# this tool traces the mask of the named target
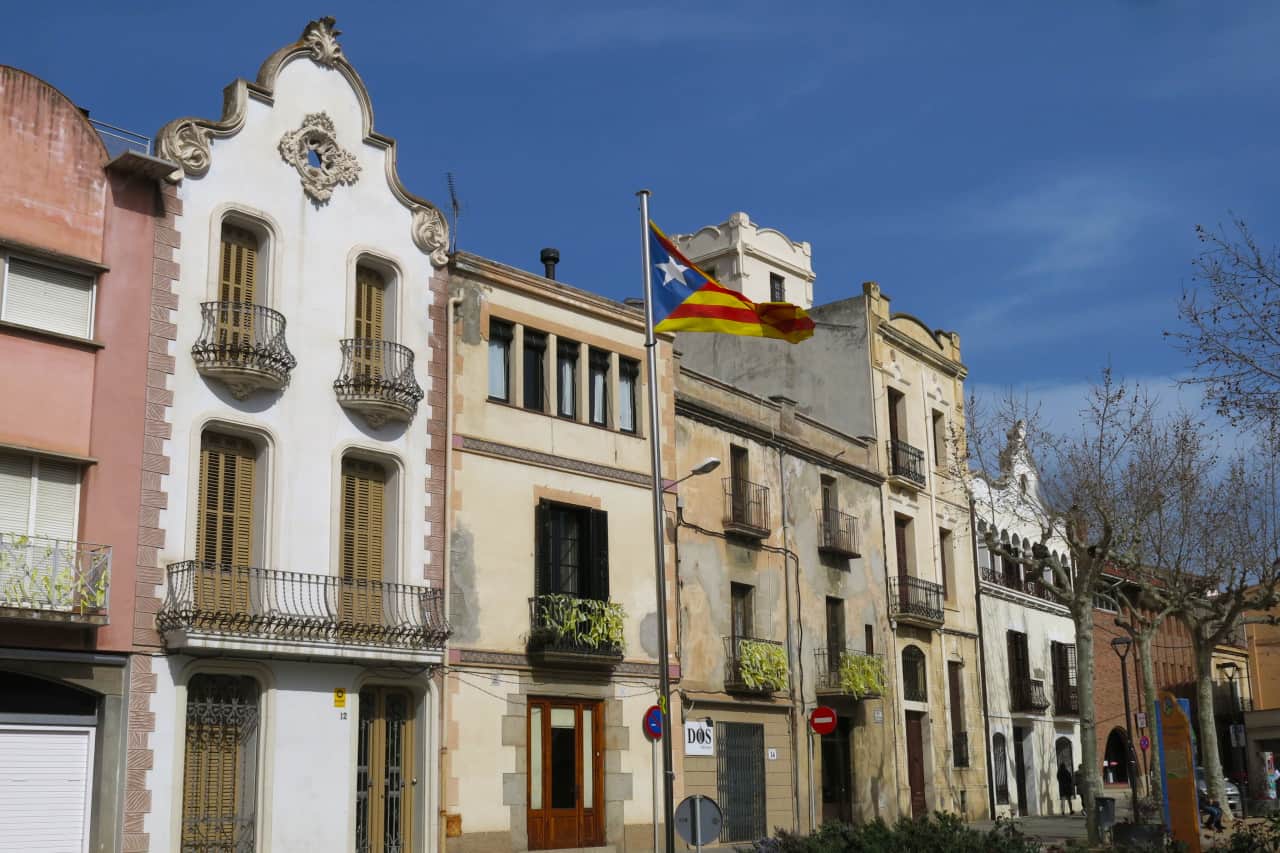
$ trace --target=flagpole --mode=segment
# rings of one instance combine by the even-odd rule
[[[643,294],[645,321],[645,343],[648,377],[649,442],[651,450],[654,548],[656,576],[659,677],[659,704],[662,709],[665,724],[662,739],[663,781],[663,810],[666,853],[675,853],[673,786],[674,778],[672,742],[675,736],[670,710],[670,687],[665,566],[665,520],[661,455],[657,359],[651,282],[652,277],[649,236],[650,230],[648,202],[650,191],[646,189],[637,192],[640,202],[642,233]]]

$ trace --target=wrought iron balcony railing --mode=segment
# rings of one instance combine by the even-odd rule
[[[822,649],[815,650],[817,691],[820,693],[850,695],[858,699],[883,696],[885,687],[885,670],[883,657],[850,648],[840,649]]]
[[[109,546],[34,536],[0,532],[0,617],[8,619],[37,620],[58,623],[101,625],[108,622],[109,587],[112,550]]]
[[[166,598],[155,621],[162,632],[179,631],[264,640],[433,651],[442,648],[450,630],[444,620],[439,590],[408,584],[356,580],[330,575],[229,566],[201,561],[187,561],[168,566]]]
[[[724,524],[726,531],[759,538],[767,537],[770,531],[769,490],[766,486],[741,479],[732,477],[723,479],[725,506]]]
[[[1020,592],[1030,596],[1052,602],[1057,602],[1058,598],[1049,588],[1047,582],[1031,577],[1023,577],[1012,572],[1002,572],[989,567],[981,569],[981,578],[984,582]]]
[[[896,439],[889,439],[888,444],[890,475],[904,478],[922,487],[926,481],[924,470],[924,454],[920,449]]]
[[[852,557],[859,557],[859,530],[857,517],[829,508],[818,511],[819,534],[819,549],[839,556]]]
[[[198,370],[203,374],[224,381],[238,399],[258,389],[279,390],[287,383],[291,371],[296,365],[296,359],[288,348],[285,337],[286,320],[282,314],[264,306],[243,302],[218,301],[202,303],[202,330],[191,351]]]
[[[953,761],[953,766],[957,768],[968,768],[970,765],[969,745],[966,731],[959,732],[953,732],[952,739]]]
[[[1011,710],[1024,712],[1031,711],[1043,711],[1049,708],[1050,703],[1045,693],[1043,681],[1026,677],[1010,674],[1010,692]]]
[[[529,650],[531,654],[545,658],[581,659],[585,663],[595,662],[612,664],[622,659],[624,651],[624,623],[625,613],[621,605],[614,602],[576,597],[564,594],[551,594],[530,598],[530,625]]]
[[[341,343],[342,363],[340,373],[333,386],[342,406],[360,411],[373,427],[380,427],[388,420],[409,421],[425,394],[414,376],[414,352],[407,347],[390,341],[371,339],[343,339]]]
[[[725,675],[725,689],[733,691],[768,693],[787,689],[789,678],[789,666],[786,646],[780,642],[747,637],[730,637],[724,637],[726,666]]]
[[[1055,715],[1076,715],[1080,712],[1078,689],[1077,685],[1066,682],[1055,680],[1053,687],[1053,705]]]
[[[942,623],[944,619],[943,602],[943,587],[939,584],[910,576],[900,575],[889,579],[889,606],[890,616],[905,621],[934,626]]]

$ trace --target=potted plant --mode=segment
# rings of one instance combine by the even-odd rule
[[[884,664],[881,658],[869,655],[846,652],[841,655],[839,667],[839,684],[842,691],[857,698],[883,695],[885,684]]]
[[[743,683],[752,690],[774,691],[783,690],[787,686],[788,672],[787,656],[784,648],[776,644],[754,640],[742,639],[738,645],[739,670]]]

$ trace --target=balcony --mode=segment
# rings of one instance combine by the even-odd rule
[[[623,631],[625,613],[620,604],[562,594],[536,596],[530,599],[530,631],[528,651],[535,663],[610,668],[622,660],[625,646]]]
[[[342,366],[334,387],[339,403],[346,408],[359,412],[373,428],[379,428],[389,421],[407,422],[412,419],[424,394],[414,375],[414,354],[408,347],[388,341],[371,339],[346,339],[341,341]]]
[[[1215,714],[1225,717],[1233,717],[1253,710],[1252,697],[1243,695],[1235,695],[1220,689],[1219,685],[1215,685],[1214,696],[1214,704]]]
[[[1046,582],[1032,578],[1024,578],[1017,572],[1001,572],[991,568],[982,568],[981,573],[981,578],[983,582],[1021,593],[1036,598],[1055,603],[1060,603],[1057,595],[1052,592]]]
[[[943,587],[939,584],[909,576],[902,575],[889,578],[889,611],[891,617],[899,621],[929,628],[935,628],[941,626],[944,620],[943,601]]]
[[[112,550],[109,546],[0,532],[0,620],[32,622],[55,625],[98,626],[107,624],[110,574]]]
[[[966,768],[970,767],[970,758],[967,732],[962,731],[960,732],[953,732],[952,741],[953,766],[957,768]]]
[[[830,508],[818,511],[819,537],[819,550],[838,557],[853,558],[859,557],[858,518]]]
[[[290,372],[296,365],[296,360],[288,348],[285,338],[286,321],[282,314],[266,307],[250,303],[221,301],[201,304],[202,324],[200,335],[191,350],[197,369],[202,375],[224,382],[237,399],[243,399],[256,390],[279,391],[287,384]]]
[[[767,694],[787,689],[789,681],[789,663],[785,645],[779,642],[754,638],[729,636],[724,638],[726,667],[725,674],[725,690],[731,692]]]
[[[729,477],[722,480],[725,502],[724,531],[728,533],[756,539],[766,539],[770,532],[769,501],[769,488],[743,479]]]
[[[924,455],[921,450],[902,441],[891,438],[888,442],[889,468],[890,478],[915,488],[922,488],[926,482],[925,474]]]
[[[817,691],[819,695],[848,696],[858,699],[881,697],[885,692],[885,668],[882,656],[851,649],[823,649],[815,650]]]
[[[1012,711],[1028,713],[1035,712],[1042,712],[1048,709],[1050,704],[1044,689],[1044,681],[1023,676],[1010,675],[1010,706]]]
[[[168,566],[166,598],[155,620],[168,650],[202,654],[242,654],[286,657],[327,658],[346,661],[425,663],[437,662],[449,631],[444,620],[439,590],[398,583],[347,580],[333,575],[228,566],[199,561],[188,561]]]
[[[148,136],[89,117],[88,121],[92,125],[105,146],[110,157],[115,157],[127,151],[147,155],[151,155],[151,140]]]

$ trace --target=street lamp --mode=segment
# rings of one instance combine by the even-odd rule
[[[670,491],[677,485],[695,476],[703,475],[709,473],[719,467],[721,460],[716,457],[709,457],[690,470],[690,473],[680,478],[669,483],[664,487],[663,491]]]
[[[1122,688],[1124,699],[1124,704],[1128,745],[1127,752],[1128,774],[1131,790],[1133,815],[1135,822],[1141,822],[1141,816],[1138,807],[1138,798],[1136,772],[1136,757],[1133,745],[1132,718],[1127,671],[1127,657],[1132,645],[1132,639],[1123,636],[1111,639],[1111,645],[1120,660],[1122,676]]]
[[[1239,673],[1240,667],[1233,661],[1228,661],[1218,665],[1219,672],[1227,679],[1231,704],[1228,728],[1228,735],[1232,742],[1232,756],[1236,759],[1235,764],[1236,773],[1244,769],[1245,760],[1236,753],[1236,749],[1244,750],[1243,744],[1237,747],[1234,742],[1234,732],[1236,724],[1237,714],[1242,721],[1243,715],[1237,690],[1235,680]],[[1248,787],[1246,779],[1241,797],[1242,818],[1247,816]]]

